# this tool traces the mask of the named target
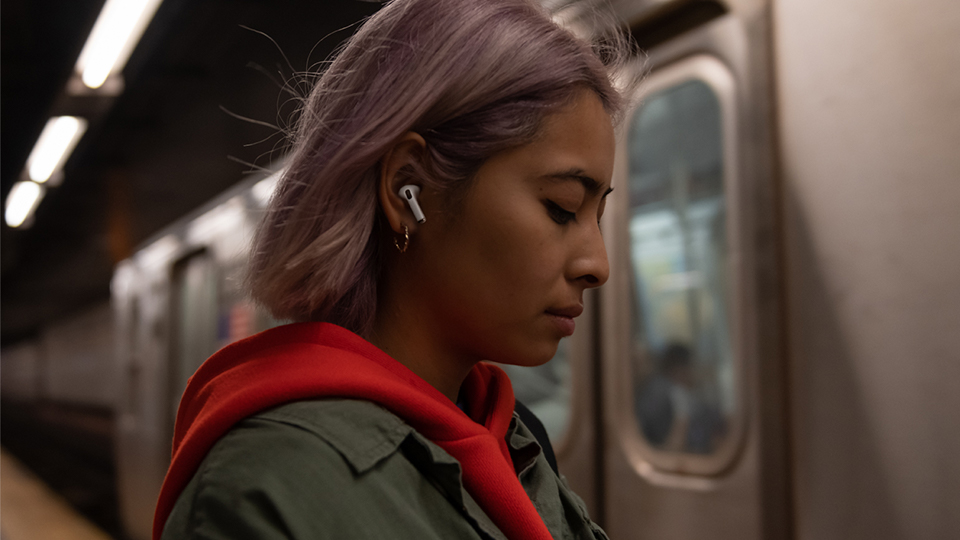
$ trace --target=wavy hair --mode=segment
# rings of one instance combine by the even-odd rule
[[[332,322],[365,336],[375,315],[383,235],[393,232],[381,223],[377,196],[380,160],[391,145],[408,130],[418,132],[427,142],[422,170],[413,171],[419,180],[460,201],[472,176],[487,159],[501,151],[526,144],[535,139],[544,116],[566,105],[583,87],[594,91],[616,122],[623,108],[622,95],[611,82],[610,63],[620,68],[630,53],[616,30],[605,37],[603,49],[584,41],[554,22],[544,8],[532,0],[393,0],[370,18],[343,44],[302,105],[288,163],[254,240],[247,282],[253,297],[279,319]]]

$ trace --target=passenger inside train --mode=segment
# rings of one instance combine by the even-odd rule
[[[608,35],[603,53],[553,21],[539,4],[529,0],[396,0],[371,17],[341,49],[304,102],[287,164],[253,243],[248,282],[251,296],[279,320],[294,321],[224,347],[206,361],[190,380],[177,411],[173,458],[157,503],[153,538],[508,538],[512,540],[607,537],[557,472],[541,424],[518,402],[505,372],[488,361],[521,366],[539,366],[554,357],[561,338],[573,334],[586,290],[602,286],[610,272],[599,224],[613,176],[615,130],[625,100],[614,83],[616,70],[630,50],[623,38]]]
[[[657,371],[642,382],[640,391],[636,394],[635,403],[636,413],[641,425],[644,436],[655,447],[665,450],[709,455],[723,438],[725,422],[718,409],[702,397],[703,391],[697,380],[690,348],[680,343],[670,343],[661,355]]]

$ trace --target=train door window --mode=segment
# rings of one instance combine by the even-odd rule
[[[179,399],[186,387],[188,379],[207,358],[216,351],[219,345],[218,336],[218,274],[216,264],[212,256],[206,251],[201,251],[181,260],[174,265],[173,274],[173,314],[174,340],[171,377],[172,385],[171,392],[174,416],[179,403]]]
[[[569,355],[569,339],[562,339],[554,358],[541,366],[527,367],[508,365],[500,365],[511,379],[516,399],[528,407],[543,424],[553,444],[559,444],[567,430],[571,415],[571,389],[572,385]]]
[[[635,424],[647,457],[658,468],[686,472],[716,472],[715,461],[709,460],[735,442],[732,428],[741,418],[732,334],[730,250],[726,223],[730,209],[726,192],[727,158],[724,121],[733,115],[723,109],[722,92],[727,89],[692,70],[649,92],[632,116],[627,141],[629,166],[629,209],[628,216],[630,283],[632,294],[632,406]],[[697,466],[697,456],[708,457]],[[694,459],[676,459],[678,455]]]
[[[125,361],[125,370],[127,377],[125,384],[124,412],[128,412],[135,417],[139,416],[141,409],[138,397],[141,395],[142,375],[142,352],[140,346],[140,322],[141,318],[139,297],[137,292],[129,293],[130,299],[128,304],[129,314],[126,323],[126,345],[127,357]]]

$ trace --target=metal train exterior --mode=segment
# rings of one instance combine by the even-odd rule
[[[960,532],[960,404],[960,162],[960,4],[946,0],[906,3],[893,0],[613,0],[611,4],[649,55],[635,64],[648,73],[635,108],[624,121],[612,194],[602,221],[611,265],[611,281],[587,298],[578,333],[563,343],[557,358],[537,370],[510,370],[518,395],[540,415],[552,435],[561,470],[613,539],[740,539],[955,538]],[[41,385],[55,400],[109,402],[115,407],[117,469],[123,522],[131,539],[148,539],[154,502],[168,462],[174,413],[187,377],[217,347],[276,323],[248,303],[240,285],[246,245],[275,180],[275,176],[251,178],[162,232],[116,270],[112,288],[112,324],[103,307],[44,332],[41,342],[79,342],[74,365],[68,347],[25,345],[3,353],[4,394],[38,387],[16,383],[41,376],[60,382]],[[91,361],[107,347],[99,334],[112,336],[114,362]]]

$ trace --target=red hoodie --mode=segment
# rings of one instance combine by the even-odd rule
[[[515,474],[505,438],[515,405],[513,391],[505,372],[494,366],[480,362],[470,372],[461,390],[469,416],[459,409],[453,402],[403,365],[357,335],[341,327],[326,323],[299,323],[274,328],[225,347],[208,359],[190,379],[180,404],[174,434],[172,462],[163,483],[154,517],[153,540],[158,540],[174,504],[212,446],[237,422],[254,414],[290,401],[320,398],[350,398],[366,400],[383,406],[457,459],[462,464],[464,487],[510,540],[549,540],[551,536]]]

